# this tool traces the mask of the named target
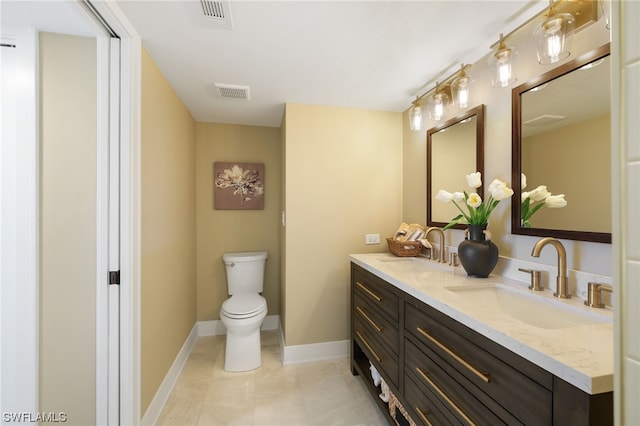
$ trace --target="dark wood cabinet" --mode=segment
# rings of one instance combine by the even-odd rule
[[[407,294],[356,264],[351,264],[352,349],[351,360],[353,373],[365,376],[371,382],[368,370],[369,362],[374,365],[416,424],[509,425],[602,425],[613,424],[613,392],[591,396],[419,300]],[[377,399],[378,390],[369,382],[369,387]],[[381,403],[380,408],[386,412],[386,407]]]

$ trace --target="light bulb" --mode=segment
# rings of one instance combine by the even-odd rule
[[[517,52],[516,48],[506,46],[502,33],[500,36],[500,41],[497,50],[488,57],[488,65],[490,69],[492,82],[493,87],[502,88],[511,85],[518,80],[512,75],[512,62]]]
[[[534,31],[534,38],[536,42],[538,58],[540,64],[550,64],[558,62],[566,58],[570,55],[570,44],[575,24],[575,18],[569,13],[557,13],[552,9],[548,18],[539,25]]]
[[[409,112],[409,119],[410,129],[413,131],[417,131],[421,130],[422,124],[422,106],[416,101],[410,109]]]
[[[499,87],[507,87],[511,78],[511,66],[510,61],[506,60],[507,61],[498,62],[497,78],[497,82]]]
[[[459,108],[467,108],[469,103],[471,79],[466,75],[465,70],[465,65],[462,63],[460,72],[458,76],[452,81],[451,86],[452,100],[454,104]]]

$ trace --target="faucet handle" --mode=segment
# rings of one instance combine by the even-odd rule
[[[452,266],[457,267],[458,265],[458,253],[456,252],[451,252],[450,255],[450,260],[449,265]]]
[[[530,284],[528,288],[531,290],[536,291],[541,291],[545,290],[541,283],[541,272],[540,270],[536,270],[520,268],[517,270],[531,274],[530,275]]]
[[[611,285],[606,284],[602,283],[588,282],[588,286],[587,299],[584,304],[590,307],[600,308],[604,308],[605,305],[602,301],[602,292],[605,291],[612,293],[613,289]]]

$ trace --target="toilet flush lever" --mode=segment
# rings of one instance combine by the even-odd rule
[[[228,264],[227,266],[231,267],[235,267],[235,263],[231,262],[233,263]]]

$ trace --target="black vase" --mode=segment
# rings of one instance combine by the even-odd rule
[[[469,225],[466,233],[465,231],[465,240],[460,243],[458,247],[458,256],[463,267],[469,276],[481,278],[487,278],[497,263],[499,252],[497,247],[493,242],[486,238],[485,232],[487,225]]]

